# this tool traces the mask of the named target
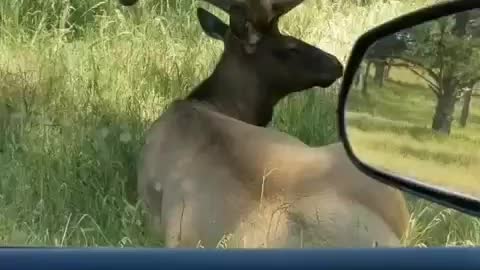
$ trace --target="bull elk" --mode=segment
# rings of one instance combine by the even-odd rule
[[[346,247],[397,246],[407,229],[409,215],[404,198],[400,192],[377,182],[358,171],[349,160],[340,143],[321,147],[310,147],[294,137],[265,127],[271,121],[274,106],[281,99],[291,93],[301,91],[315,86],[328,87],[342,76],[343,67],[335,57],[294,37],[281,34],[278,28],[278,19],[303,1],[299,0],[206,0],[228,13],[230,19],[229,26],[203,8],[197,8],[197,16],[202,28],[209,36],[224,41],[224,51],[212,74],[196,87],[186,98],[173,101],[147,132],[138,168],[138,192],[149,213],[149,225],[164,239],[166,247],[195,247],[199,243],[205,247],[214,247],[223,236],[231,234],[229,245],[233,247],[285,247],[326,246]]]

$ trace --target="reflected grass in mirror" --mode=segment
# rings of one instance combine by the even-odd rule
[[[480,94],[480,68],[480,58],[475,57],[480,51],[480,32],[476,22],[480,16],[480,12],[476,10],[423,24],[403,31],[409,35],[408,41],[400,39],[398,34],[386,37],[373,45],[368,51],[357,72],[347,102],[346,123],[347,135],[355,155],[365,163],[378,169],[398,175],[409,177],[427,184],[470,195],[480,197]],[[462,20],[467,20],[466,24],[462,26]]]

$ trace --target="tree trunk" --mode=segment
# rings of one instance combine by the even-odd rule
[[[453,72],[447,72],[442,79],[442,91],[438,98],[432,125],[432,129],[435,131],[446,134],[450,134],[457,97],[456,99],[456,88],[458,84],[453,80]],[[452,33],[459,38],[464,37],[466,33],[466,26],[469,19],[469,16],[467,12],[455,14],[455,24],[452,29]],[[465,124],[468,117],[469,105],[471,96],[468,99],[466,94],[460,122],[465,121]],[[468,106],[464,106],[466,102]]]
[[[432,129],[438,132],[449,135],[451,131],[451,125],[453,121],[453,116],[455,108],[456,99],[454,86],[449,84],[448,87],[450,89],[444,89],[443,93],[438,97],[432,124]]]
[[[458,37],[463,37],[466,35],[467,25],[469,21],[470,17],[470,16],[469,12],[462,12],[455,14],[455,24],[452,29],[452,33],[456,35]]]
[[[367,62],[364,74],[363,75],[363,84],[361,86],[361,91],[362,95],[367,96],[368,94],[368,79],[370,72],[370,68],[372,63],[371,61],[367,61]]]
[[[365,68],[366,65],[365,62],[361,62],[357,71],[355,74],[354,81],[353,83],[356,88],[359,89],[361,88],[361,86],[363,83]]]
[[[375,73],[374,80],[377,84],[379,87],[383,87],[384,80],[385,66],[386,65],[384,61],[376,61],[374,62],[375,68]]]
[[[466,127],[468,118],[469,117],[471,100],[473,91],[473,89],[471,88],[465,92],[463,99],[464,97],[463,105],[459,122],[460,122],[460,126],[463,128]]]
[[[387,62],[385,66],[384,77],[384,81],[387,81],[389,78],[389,71],[390,73],[391,65],[388,63]]]

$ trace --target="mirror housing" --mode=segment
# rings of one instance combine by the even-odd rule
[[[362,60],[366,55],[367,51],[378,41],[386,37],[392,36],[397,33],[401,33],[406,29],[446,16],[452,15],[474,9],[480,8],[480,1],[464,0],[459,0],[439,4],[418,10],[392,20],[377,27],[363,34],[355,43],[347,63],[341,87],[337,112],[339,131],[339,135],[349,157],[358,169],[375,179],[383,183],[447,207],[455,209],[468,214],[480,217],[480,200],[478,198],[437,186],[429,184],[423,183],[417,179],[394,173],[386,172],[366,163],[358,157],[352,147],[352,143],[349,139],[347,132],[347,125],[345,116],[348,96],[355,78],[355,76],[360,67]]]

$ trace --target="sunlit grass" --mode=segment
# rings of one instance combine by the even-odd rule
[[[135,203],[135,164],[144,131],[171,100],[184,95],[211,71],[221,52],[222,44],[203,35],[196,20],[193,1],[145,1],[133,9],[119,8],[115,1],[29,1],[13,0],[0,2],[0,78],[0,206],[0,243],[7,245],[106,246],[146,246],[160,244],[143,235],[143,210]],[[364,31],[396,16],[426,5],[428,1],[378,1],[367,7],[357,7],[346,1],[310,0],[287,16],[281,21],[282,30],[303,38],[338,56],[344,63],[354,40]],[[337,141],[335,118],[337,84],[327,90],[316,89],[308,93],[294,95],[281,103],[277,109],[273,126],[296,136],[312,145],[322,145]],[[407,242],[413,245],[421,244],[436,245],[478,243],[480,238],[478,220],[412,198],[412,232]],[[425,107],[424,113],[428,114],[430,109]]]
[[[480,187],[478,184],[478,177],[480,170],[478,166],[480,159],[477,148],[467,143],[462,144],[456,143],[457,147],[446,144],[442,144],[437,149],[435,143],[423,143],[418,141],[414,142],[411,138],[398,136],[394,133],[387,133],[375,132],[374,135],[369,132],[363,132],[353,129],[349,132],[352,139],[352,143],[358,156],[371,165],[406,176],[420,179],[430,184],[451,189],[476,196],[480,196]]]

